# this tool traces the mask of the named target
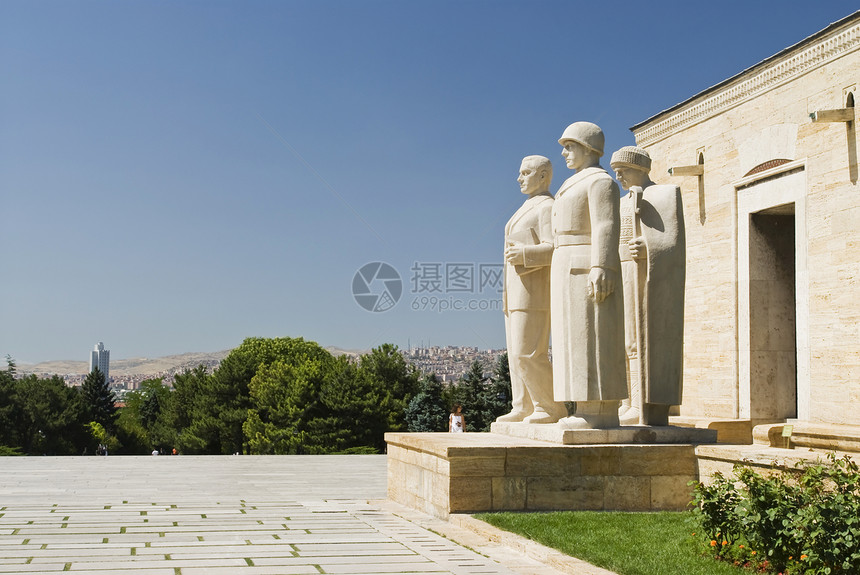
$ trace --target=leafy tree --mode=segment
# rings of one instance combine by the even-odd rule
[[[430,374],[422,377],[420,381],[420,390],[410,401],[405,412],[405,418],[408,431],[413,432],[438,432],[447,431],[448,419],[449,412],[446,401],[443,395],[443,389],[435,374]]]
[[[0,373],[0,452],[7,454],[21,453],[66,455],[80,453],[86,444],[86,436],[83,425],[84,417],[77,389],[66,386],[62,378],[55,376],[43,380],[33,374],[16,381],[15,376],[16,367],[13,359],[7,355],[7,369]]]
[[[243,428],[249,453],[291,453],[378,452],[384,449],[384,433],[391,429],[403,429],[405,405],[417,390],[418,372],[404,360],[395,346],[385,344],[354,362],[344,356],[336,359],[316,344],[293,339],[281,352],[277,361],[262,364],[249,384],[250,407]],[[269,346],[263,342],[254,342],[264,350]]]
[[[2,443],[10,447],[16,447],[28,454],[70,455],[82,452],[86,445],[87,437],[84,429],[85,413],[81,404],[78,390],[67,386],[62,378],[56,375],[42,380],[33,374],[17,380],[6,381],[4,385],[11,410],[4,410],[4,438]]]
[[[335,360],[329,355],[294,363],[283,360],[262,366],[252,380],[249,387],[253,405],[243,426],[250,454],[287,454],[324,452],[319,423],[312,423],[327,418],[326,410],[319,400],[320,390],[326,377],[332,377]]]
[[[113,431],[117,413],[115,403],[116,399],[114,393],[110,390],[104,375],[96,366],[84,379],[81,389],[84,412],[90,421],[95,421],[104,427],[109,434]]]
[[[118,410],[118,414],[115,431],[118,443],[121,447],[118,453],[130,455],[140,455],[149,453],[149,449],[150,442],[147,435],[136,414],[127,405]],[[94,428],[90,427],[91,433]]]
[[[106,455],[109,453],[114,453],[120,448],[121,444],[118,438],[110,433],[99,423],[95,421],[92,421],[85,425],[93,441],[97,442],[99,446],[103,446],[107,451],[100,454],[97,447],[96,451],[97,454]]]
[[[332,356],[315,342],[308,342],[300,338],[248,338],[225,358],[212,375],[204,389],[205,403],[199,405],[196,413],[206,425],[209,436],[205,438],[205,453],[231,453],[243,451],[245,447],[243,429],[245,421],[249,416],[249,409],[253,407],[249,390],[250,382],[262,366],[280,361],[295,366],[307,361],[316,360],[324,361]]]
[[[148,454],[154,448],[171,447],[175,445],[175,431],[166,421],[169,413],[172,392],[163,382],[162,378],[143,380],[138,389],[127,394],[125,398],[125,407],[119,410],[119,416],[117,422],[117,433],[123,445],[122,452],[132,454]]]

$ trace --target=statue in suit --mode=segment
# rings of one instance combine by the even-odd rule
[[[551,327],[553,346],[553,374],[554,396],[555,400],[577,402],[574,414],[559,420],[562,427],[573,429],[589,429],[619,426],[618,412],[620,401],[627,397],[622,294],[620,288],[620,264],[618,246],[620,230],[618,185],[598,163],[604,149],[604,134],[597,125],[587,122],[577,122],[567,127],[559,140],[568,167],[577,172],[565,181],[555,196],[552,214],[552,228],[554,247],[551,264]]]
[[[668,425],[669,406],[681,404],[682,395],[682,375],[685,263],[685,229],[680,189],[673,185],[656,185],[649,177],[651,158],[646,150],[633,146],[626,146],[613,153],[610,164],[623,188],[630,191],[621,201],[622,230],[619,246],[622,270],[625,316],[625,346],[627,350],[630,399],[622,404],[620,418],[621,424]]]
[[[515,212],[505,227],[504,280],[503,305],[512,390],[512,412],[497,418],[499,422],[553,423],[568,414],[564,404],[553,402],[552,369],[548,354],[550,330],[550,264],[552,256],[551,214],[553,199],[549,191],[552,175],[552,163],[544,156],[528,156],[522,160],[518,180],[522,193],[528,196],[521,207]]]

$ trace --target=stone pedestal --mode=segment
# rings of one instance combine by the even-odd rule
[[[556,425],[532,425],[521,423],[492,423],[491,432],[519,438],[525,438],[565,445],[631,444],[641,445],[646,444],[666,444],[713,443],[717,441],[717,430],[670,426],[628,426],[604,429],[565,429]]]
[[[444,519],[448,514],[487,511],[585,510],[614,510],[637,511],[686,509],[691,497],[690,481],[698,478],[695,443],[668,439],[673,432],[662,427],[663,443],[655,443],[657,428],[633,428],[600,431],[610,432],[627,430],[627,443],[601,443],[593,433],[591,443],[585,440],[591,430],[571,432],[559,429],[563,443],[495,433],[388,433],[388,495],[391,500]],[[704,433],[696,443],[714,442],[716,433],[708,430],[691,430]],[[551,427],[519,425],[523,429],[545,427],[544,434]],[[620,441],[622,436],[613,436],[613,440]],[[584,434],[579,438],[569,434]]]

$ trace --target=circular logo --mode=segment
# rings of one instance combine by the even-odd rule
[[[402,295],[402,283],[400,275],[395,268],[385,262],[372,262],[363,266],[355,273],[352,284],[352,293],[357,303],[366,310],[372,312],[384,312],[395,306]]]

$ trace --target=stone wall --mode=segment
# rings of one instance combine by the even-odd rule
[[[634,128],[638,145],[647,148],[653,159],[651,177],[658,183],[680,184],[684,200],[687,246],[683,416],[775,420],[790,418],[823,423],[860,423],[860,247],[860,189],[857,182],[857,122],[812,122],[811,112],[845,107],[849,92],[856,98],[860,67],[860,17],[854,16],[829,30]],[[789,209],[795,223],[795,319],[789,319],[773,301],[774,286],[759,282],[760,262],[756,262],[756,230],[750,228],[750,213],[786,214]],[[668,168],[704,163],[704,176],[668,176]],[[785,386],[796,372],[796,405],[774,407],[789,391]],[[774,340],[784,339],[788,329],[796,329],[796,350],[777,349]],[[770,160],[789,160],[753,175],[748,172]]]
[[[491,433],[388,433],[388,495],[391,500],[438,517],[446,517],[451,513],[465,513],[487,511],[593,510],[649,511],[686,509],[691,498],[689,482],[698,479],[694,444],[637,445],[631,444],[560,445]]]

